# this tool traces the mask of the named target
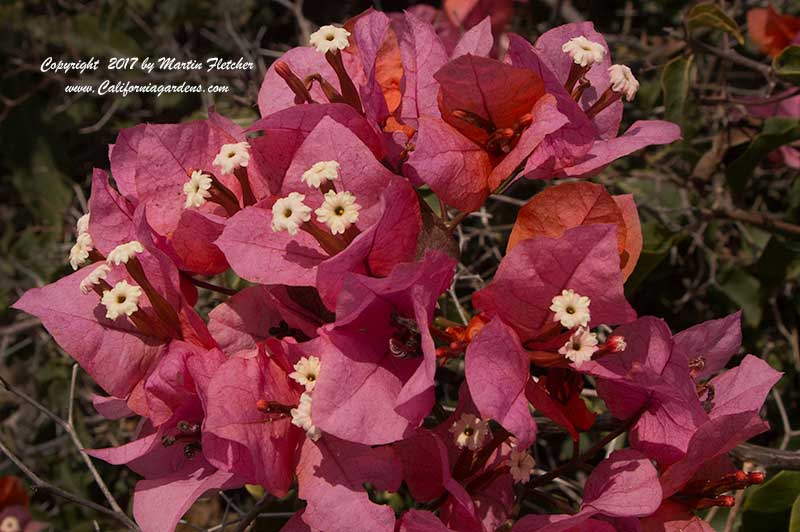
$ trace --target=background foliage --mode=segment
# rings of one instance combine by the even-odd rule
[[[330,2],[309,0],[302,9],[305,19],[298,19],[295,5],[284,0],[239,2],[134,0],[130,1],[0,1],[0,18],[6,31],[0,32],[0,197],[0,376],[63,415],[67,414],[72,363],[35,320],[8,308],[29,287],[43,285],[69,272],[66,258],[74,237],[74,222],[85,211],[91,167],[107,167],[107,148],[120,129],[142,122],[176,122],[203,116],[209,105],[244,124],[257,117],[255,103],[260,80],[272,59],[299,41],[306,20],[313,26],[343,20],[372,5],[364,1]],[[743,308],[746,352],[760,353],[773,367],[787,373],[769,400],[766,413],[774,429],[758,438],[759,444],[792,449],[800,447],[792,427],[800,428],[797,380],[800,370],[798,277],[800,273],[800,235],[761,217],[764,213],[791,224],[800,224],[800,183],[797,173],[767,154],[777,146],[800,138],[798,119],[756,119],[747,115],[740,100],[770,95],[778,81],[774,73],[744,67],[708,52],[704,45],[724,49],[738,38],[748,9],[762,2],[728,1],[725,8],[734,21],[686,17],[692,5],[680,0],[533,1],[518,6],[512,29],[532,39],[540,32],[580,16],[593,22],[613,46],[615,61],[630,65],[643,84],[638,97],[626,112],[626,122],[660,116],[682,124],[685,140],[666,149],[641,152],[618,162],[593,179],[616,193],[631,192],[636,196],[645,235],[644,252],[627,290],[638,313],[664,316],[674,331]],[[254,60],[256,70],[197,75],[205,82],[229,84],[232,92],[220,97],[185,95],[74,96],[63,93],[65,84],[103,79],[139,81],[186,80],[186,73],[96,72],[81,76],[39,73],[40,62],[47,56],[66,59],[119,56],[198,58],[213,56]],[[101,496],[65,435],[48,417],[0,392],[0,436],[38,475],[67,490],[97,501]],[[519,183],[468,220],[459,234],[464,255],[455,291],[457,296],[492,277],[520,203],[545,186],[541,183]],[[748,494],[729,524],[747,531],[785,530],[790,523],[800,531],[800,473],[783,472]],[[108,422],[96,414],[90,402],[93,385],[79,373],[74,414],[79,438],[90,447],[124,442],[136,426]],[[59,530],[114,529],[92,512],[42,494],[35,496],[34,512]],[[190,530],[217,525],[233,507],[251,505],[251,497],[243,490],[201,503],[192,512]],[[135,474],[100,462],[96,465],[122,505],[128,504]],[[257,530],[277,530],[295,504],[287,500],[269,507],[270,518],[258,521]],[[375,5],[389,12],[407,8],[410,2],[376,0]],[[770,64],[749,42],[739,52],[766,65]],[[710,517],[721,531],[727,525],[727,510]],[[10,463],[0,460],[0,475],[16,472]],[[559,459],[557,444],[546,457]],[[684,41],[687,29],[695,40]]]

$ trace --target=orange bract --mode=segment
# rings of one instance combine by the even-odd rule
[[[567,229],[583,225],[602,224],[617,224],[618,248],[623,276],[627,278],[633,270],[642,249],[642,235],[637,211],[631,195],[611,196],[603,186],[587,182],[575,182],[562,184],[551,187],[536,195],[520,209],[508,243],[507,253],[520,242],[533,237],[544,236],[554,238],[560,237]]]
[[[752,41],[757,44],[762,51],[772,57],[776,56],[785,48],[791,44],[800,30],[800,18],[789,15],[781,15],[770,6],[765,8],[755,8],[748,11],[747,16],[748,33]]]

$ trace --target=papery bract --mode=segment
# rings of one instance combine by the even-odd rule
[[[557,532],[571,530],[595,515],[616,518],[647,516],[657,509],[662,496],[662,491],[659,485],[657,471],[645,456],[635,450],[623,450],[615,452],[597,466],[587,480],[580,512],[574,515],[531,515],[524,517],[512,528],[512,532]]]
[[[224,351],[234,353],[242,350],[255,348],[257,343],[271,337],[283,337],[290,336],[300,340],[312,338],[316,335],[316,328],[324,323],[323,317],[310,308],[305,307],[292,296],[300,290],[281,286],[254,286],[247,288],[236,294],[226,302],[217,306],[209,314],[209,331]]]
[[[548,188],[535,196],[519,210],[516,222],[510,236],[507,251],[511,250],[522,240],[538,236],[558,237],[567,229],[581,225],[606,224],[615,224],[617,228],[617,238],[624,278],[629,276],[634,268],[642,249],[641,228],[637,211],[631,195],[612,196],[600,185],[584,182],[562,184]]]
[[[167,310],[177,322],[163,324],[161,329],[143,331],[127,319],[108,320],[97,293],[82,294],[79,285],[94,265],[86,267],[50,285],[27,292],[14,306],[39,317],[58,343],[111,395],[128,399],[130,407],[142,414],[146,413],[146,407],[142,400],[140,385],[158,361],[170,339],[179,337],[209,347],[214,343],[199,317],[184,301],[180,288],[178,271],[166,255],[153,244],[148,228],[143,219],[143,212],[137,213],[138,237],[145,244],[145,251],[136,257],[144,274]],[[143,295],[138,307],[154,320],[160,320],[161,315],[147,295]],[[136,283],[123,266],[114,266],[106,279],[111,284],[123,279]],[[82,327],[76,328],[74,323],[83,323]]]
[[[206,359],[199,368],[209,364],[218,367],[225,358],[221,351],[215,350],[205,352],[187,344],[172,343],[167,354],[144,384],[150,404],[150,410],[157,414],[153,422],[147,422],[136,440],[115,448],[89,450],[89,454],[113,464],[126,464],[146,478],[137,483],[134,495],[134,516],[144,532],[171,531],[195,500],[211,489],[227,489],[241,486],[244,480],[229,472],[220,470],[210,464],[206,457],[207,453],[240,451],[202,431],[201,426],[204,414],[202,401],[197,386],[204,381],[203,371],[198,371],[196,378],[189,368],[190,360],[195,357]],[[167,500],[169,511],[165,513],[162,506]]]
[[[673,123],[661,121],[637,121],[620,137],[616,137],[622,111],[622,102],[616,101],[592,117],[585,113],[600,98],[610,85],[610,77],[607,70],[610,64],[610,55],[604,38],[588,22],[569,24],[555,28],[543,34],[533,46],[519,36],[511,35],[507,60],[516,67],[529,69],[543,79],[546,91],[556,97],[559,112],[569,117],[570,123],[545,139],[528,160],[523,174],[528,178],[547,179],[555,177],[586,177],[592,175],[614,160],[651,144],[668,144],[680,138],[680,128]],[[570,68],[571,58],[560,48],[568,39],[582,35],[603,46],[607,51],[602,62],[592,67],[586,75],[592,86],[584,92],[577,104],[564,86]]]
[[[396,491],[400,487],[401,473],[400,466],[394,451],[387,447],[371,448],[360,444],[343,441],[329,435],[324,435],[316,444],[307,438],[302,449],[298,471],[299,497],[308,503],[302,515],[302,521],[314,529],[335,532],[347,532],[360,529],[367,529],[379,532],[393,532],[395,525],[394,513],[390,507],[372,504],[363,488],[364,483],[370,483],[380,490]]]
[[[435,74],[440,84],[439,101],[442,118],[420,119],[414,150],[409,158],[406,173],[425,182],[447,203],[465,211],[471,211],[480,207],[488,195],[513,173],[517,167],[546,136],[564,125],[568,119],[557,111],[553,97],[544,96],[541,79],[529,71],[512,67],[496,60],[470,55],[464,55],[448,63]],[[515,97],[510,99],[492,97],[504,90],[513,90]]]
[[[403,477],[416,500],[442,500],[440,513],[441,523],[448,529],[460,532],[474,532],[495,529],[503,525],[510,513],[513,502],[512,479],[507,467],[507,460],[510,447],[500,439],[487,442],[481,449],[474,451],[457,448],[449,428],[465,414],[477,415],[478,411],[470,396],[469,390],[465,384],[459,389],[459,404],[454,413],[433,430],[420,429],[410,437],[395,445],[403,466]]]
[[[362,207],[357,224],[361,232],[347,247],[333,258],[336,263],[345,265],[345,271],[367,267],[369,271],[384,275],[398,262],[413,258],[420,221],[417,199],[410,186],[379,163],[370,149],[349,129],[333,119],[324,116],[296,149],[277,194],[241,211],[228,221],[225,230],[217,242],[238,274],[251,281],[271,284],[278,283],[301,286],[317,284],[317,267],[329,259],[329,255],[311,235],[303,230],[292,236],[287,232],[276,232],[270,229],[272,214],[270,209],[277,197],[301,190],[308,193],[307,203],[314,206],[322,202],[322,195],[317,196],[306,187],[301,179],[303,172],[320,160],[335,160],[339,162],[339,176],[336,186],[353,193]],[[318,284],[327,303],[334,303],[336,288]],[[387,239],[389,229],[395,232]]]
[[[258,348],[233,354],[215,371],[208,384],[207,393],[206,418],[203,425],[204,430],[221,438],[239,443],[250,455],[250,463],[230,463],[228,468],[246,475],[252,475],[255,481],[271,493],[281,496],[286,494],[292,482],[298,451],[304,437],[303,431],[292,425],[290,415],[272,419],[270,414],[258,408],[259,401],[275,402],[288,407],[298,405],[301,389],[288,376],[292,369],[289,360],[281,353],[267,353],[262,345]]]
[[[570,289],[591,299],[591,326],[601,323],[612,324],[629,322],[635,318],[635,313],[624,297],[619,262],[616,226],[604,224],[588,225],[566,230],[560,238],[539,237],[521,242],[503,259],[492,283],[473,295],[473,304],[481,311],[498,316],[513,327],[523,341],[533,337],[552,320],[549,308],[552,299],[564,289]]]
[[[327,361],[322,368],[315,389],[314,421],[317,426],[326,432],[347,440],[365,444],[389,443],[399,439],[418,426],[434,404],[433,388],[436,359],[433,341],[428,330],[437,298],[447,287],[453,274],[454,260],[438,252],[429,252],[422,263],[400,263],[385,279],[375,279],[355,274],[348,274],[340,291],[337,306],[337,320],[325,333],[335,348],[326,354]],[[399,348],[410,352],[393,354],[390,349]]]

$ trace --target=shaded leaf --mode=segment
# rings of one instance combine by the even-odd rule
[[[743,310],[745,322],[752,327],[756,327],[761,322],[763,310],[760,297],[761,287],[760,281],[756,278],[738,267],[730,270],[721,276],[719,286],[723,293],[733,302]]]
[[[765,532],[791,530],[789,526],[793,516],[799,511],[794,507],[798,506],[797,500],[800,495],[800,472],[790,471],[781,471],[753,491],[743,504],[743,514],[742,518],[743,530]],[[798,528],[796,516],[793,525]]]
[[[740,44],[744,44],[744,36],[739,32],[737,23],[732,19],[718,6],[712,2],[697,4],[689,11],[686,18],[686,22],[689,29],[691,31],[699,27],[711,27],[728,33],[734,36]]]
[[[665,117],[667,120],[681,124],[685,121],[687,104],[688,102],[694,64],[694,55],[686,57],[678,57],[668,62],[665,66],[661,76],[661,85],[665,108],[666,108]]]
[[[792,45],[787,47],[778,55],[773,60],[772,66],[778,77],[796,85],[800,85],[800,46],[796,45]]]
[[[774,150],[793,141],[800,139],[800,119],[785,117],[774,117],[766,120],[762,130],[739,157],[729,165],[727,175],[728,183],[734,194],[741,194],[746,186],[749,179],[760,160]]]

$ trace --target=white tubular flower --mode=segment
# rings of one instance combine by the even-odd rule
[[[549,309],[555,313],[553,321],[560,321],[562,326],[568,329],[578,326],[587,326],[590,320],[590,311],[589,313],[590,298],[576,293],[572,290],[563,290],[561,295],[555,296]]]
[[[306,392],[301,395],[298,407],[291,410],[292,419],[291,423],[296,426],[306,431],[307,437],[313,441],[317,441],[321,436],[321,432],[313,423],[311,416],[312,396]]]
[[[233,144],[226,144],[221,147],[220,151],[213,161],[213,166],[219,167],[224,174],[229,174],[239,167],[248,167],[250,156],[249,152],[250,146],[246,141]]]
[[[111,269],[107,264],[100,264],[81,281],[79,288],[84,295],[88,294],[92,289],[92,287],[100,283],[100,281],[106,279],[107,275]]]
[[[524,483],[529,481],[532,472],[534,468],[535,462],[534,458],[525,450],[512,449],[510,455],[509,460],[510,472],[514,481],[518,483]]]
[[[356,203],[356,197],[348,191],[338,192],[331,191],[325,193],[323,205],[315,211],[318,221],[327,225],[334,235],[343,233],[353,224],[357,222],[361,206]]]
[[[315,356],[311,356],[307,358],[303,357],[293,366],[295,371],[289,374],[289,377],[305,387],[306,391],[309,392],[313,390],[320,371],[321,364],[319,358]]]
[[[563,355],[574,363],[576,367],[580,367],[581,364],[591,359],[592,355],[598,350],[598,342],[596,334],[591,332],[583,327],[579,327],[572,335],[566,343],[559,349],[559,353]]]
[[[628,66],[615,64],[608,68],[611,82],[611,89],[615,92],[622,93],[627,101],[632,101],[638,91],[640,85],[634,76],[631,70]]]
[[[597,63],[602,62],[607,50],[602,44],[591,41],[584,36],[579,36],[571,39],[562,46],[562,50],[570,56],[574,63],[582,67],[589,67]]]
[[[301,178],[309,187],[318,188],[324,183],[330,180],[338,179],[340,164],[336,161],[321,161],[314,164],[311,168],[304,172]]]
[[[14,516],[6,516],[0,523],[0,532],[21,532],[22,530],[21,525],[18,518]]]
[[[184,184],[183,189],[185,196],[186,194],[185,208],[197,208],[204,204],[211,194],[209,191],[212,185],[212,180],[210,176],[198,170],[192,172],[189,180]]]
[[[129,259],[135,256],[135,255],[144,251],[143,245],[138,241],[134,240],[124,244],[119,245],[110,252],[107,257],[107,264],[112,265],[110,264],[118,265],[127,263]]]
[[[317,51],[324,54],[330,51],[335,52],[346,49],[349,44],[348,37],[352,34],[343,28],[336,27],[331,25],[321,26],[316,32],[311,34],[309,39],[310,45],[315,47]]]
[[[278,232],[284,230],[288,231],[290,235],[296,235],[302,223],[307,222],[311,219],[311,213],[312,209],[304,204],[305,195],[296,192],[292,192],[286,197],[278,199],[272,206],[272,218],[271,227],[274,232]]]
[[[449,430],[454,436],[455,445],[460,448],[467,448],[471,450],[478,450],[484,443],[489,434],[489,428],[488,421],[483,420],[471,414],[462,414],[461,418],[452,425]]]
[[[142,294],[142,289],[138,286],[128,284],[125,280],[119,282],[110,290],[103,291],[101,302],[106,308],[106,317],[113,320],[122,315],[129,316],[138,310],[138,301]]]
[[[80,217],[77,221],[76,226],[76,230],[78,234],[87,233],[89,228],[90,214],[86,213]]]
[[[69,262],[74,271],[87,261],[89,254],[93,249],[93,240],[88,232],[83,232],[78,235],[75,243],[70,250],[69,257]]]

